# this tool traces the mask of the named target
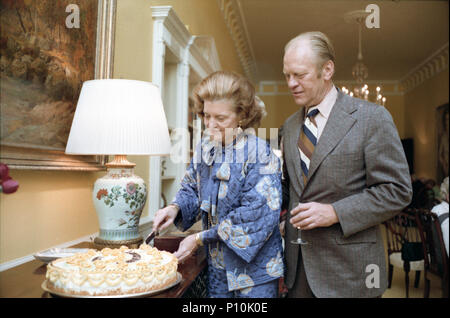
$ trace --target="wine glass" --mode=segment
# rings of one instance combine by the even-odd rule
[[[293,244],[304,245],[308,244],[308,242],[303,240],[301,236],[301,231],[298,227],[297,230],[297,238],[295,240],[291,240],[292,245]],[[295,202],[294,207],[296,207],[300,204]]]

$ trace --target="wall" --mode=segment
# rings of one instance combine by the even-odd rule
[[[385,107],[390,113],[397,128],[400,138],[402,139],[406,138],[405,127],[406,126],[405,119],[405,109],[406,111],[405,102],[405,95],[394,95],[392,96],[387,96]]]
[[[4,262],[30,254],[40,250],[88,235],[98,231],[98,223],[91,197],[93,183],[103,173],[83,172],[49,171],[31,171],[11,170],[10,175],[19,182],[19,188],[16,193],[7,195],[1,193],[0,208],[0,262]]]
[[[298,107],[295,103],[291,95],[264,95],[260,97],[266,105],[267,116],[263,119],[261,123],[261,127],[266,129],[273,128],[279,128],[289,116],[297,111]]]
[[[413,138],[414,142],[414,160],[415,174],[419,177],[436,179],[437,159],[436,128],[436,116],[435,111],[437,107],[449,102],[449,74],[448,69],[434,76],[412,90],[406,93],[405,98],[405,132],[407,137]]]
[[[20,188],[16,193],[8,195],[0,194],[0,264],[32,254],[39,251],[98,232],[98,222],[91,199],[93,183],[103,172],[30,171],[11,170],[11,176],[20,183]],[[191,33],[198,35],[214,35],[220,60],[224,69],[243,73],[236,51],[216,1],[200,0],[181,1],[117,0],[114,67],[114,78],[121,78],[151,81],[152,41],[153,24],[151,6],[156,5],[172,5],[183,22],[188,25]],[[137,164],[136,173],[141,176],[148,182],[148,160],[144,157],[132,156],[128,159]]]

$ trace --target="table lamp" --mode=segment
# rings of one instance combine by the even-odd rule
[[[130,247],[137,247],[143,240],[138,231],[140,217],[147,198],[147,189],[143,179],[133,173],[135,164],[128,161],[126,155],[139,155],[162,156],[170,154],[170,145],[169,132],[161,98],[159,88],[151,83],[142,81],[119,79],[89,80],[83,83],[73,120],[66,148],[66,154],[92,155],[114,155],[114,159],[106,164],[107,174],[95,181],[92,197],[97,214],[100,228],[98,236],[94,239],[94,243],[101,247],[118,247],[122,245]]]

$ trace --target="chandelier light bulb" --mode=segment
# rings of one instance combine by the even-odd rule
[[[376,91],[373,95],[370,95],[367,83],[363,82],[367,80],[369,72],[368,67],[364,64],[363,60],[362,51],[362,32],[364,28],[364,23],[367,16],[367,12],[362,10],[357,10],[346,13],[345,18],[346,22],[354,24],[355,22],[358,26],[358,49],[357,60],[351,69],[353,77],[357,85],[351,85],[350,91],[343,87],[343,91],[351,96],[369,101],[369,95],[370,99],[374,99],[377,104],[381,104],[381,101],[383,101],[383,107],[386,98],[381,95],[381,85],[373,85]]]

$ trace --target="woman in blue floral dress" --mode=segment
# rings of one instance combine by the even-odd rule
[[[203,231],[185,238],[175,254],[181,262],[201,245],[206,249],[208,262],[208,289],[210,297],[243,297],[262,298],[278,296],[278,280],[284,273],[281,237],[278,226],[282,196],[280,160],[275,155],[267,142],[257,137],[254,132],[265,113],[264,104],[256,97],[254,88],[248,80],[238,74],[220,71],[212,74],[203,80],[194,90],[195,109],[203,119],[206,127],[202,140],[196,148],[191,162],[182,181],[180,190],[171,204],[157,212],[154,219],[154,230],[161,230],[173,223],[183,231],[189,229],[197,220],[202,219]]]

